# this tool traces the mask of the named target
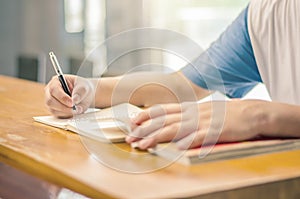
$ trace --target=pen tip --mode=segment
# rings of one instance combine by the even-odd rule
[[[49,55],[52,56],[55,54],[51,51],[50,53],[49,51]]]

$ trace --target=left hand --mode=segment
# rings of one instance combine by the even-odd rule
[[[138,147],[141,149],[146,149],[152,147],[161,142],[176,141],[179,148],[184,149],[197,147],[204,143],[205,144],[214,144],[217,142],[227,142],[247,140],[255,137],[259,135],[262,116],[264,115],[262,108],[266,106],[268,102],[257,100],[249,100],[245,101],[239,100],[225,102],[223,101],[217,101],[198,104],[194,102],[188,102],[180,104],[166,104],[153,106],[139,114],[136,118],[133,119],[133,132],[125,139],[129,143],[138,142]]]

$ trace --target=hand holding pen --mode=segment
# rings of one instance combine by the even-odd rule
[[[71,93],[67,83],[65,79],[62,71],[60,66],[54,53],[52,52],[49,53],[50,59],[51,61],[55,71],[61,84],[63,89],[65,93],[69,95],[71,98]],[[73,110],[76,110],[76,106],[74,105],[72,106]]]
[[[49,55],[54,68],[57,74],[48,84],[45,89],[46,100],[46,104],[49,110],[54,116],[62,118],[67,118],[71,117],[75,114],[81,114],[90,107],[93,101],[94,97],[94,88],[90,80],[78,76],[72,75],[64,75],[59,64],[57,59],[53,52],[50,52]]]

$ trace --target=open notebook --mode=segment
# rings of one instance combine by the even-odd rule
[[[110,108],[102,109],[91,109],[83,114],[77,115],[72,118],[68,119],[61,119],[51,116],[43,116],[33,117],[34,120],[41,123],[55,127],[71,131],[79,134],[99,141],[106,142],[124,142],[126,136],[130,131],[129,120],[143,110],[139,108],[128,103],[117,105]]]

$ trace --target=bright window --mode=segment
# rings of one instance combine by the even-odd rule
[[[65,23],[65,27],[66,31],[70,33],[74,33],[83,31],[84,25],[83,10],[84,12],[84,4],[83,0],[64,0],[64,5]]]
[[[218,38],[218,37],[226,28],[238,15],[247,5],[250,2],[247,0],[144,0],[144,14],[143,18],[147,26],[170,29],[181,33],[194,41],[204,49],[208,48],[210,44]],[[164,55],[164,65],[172,66],[174,70],[178,70],[187,63],[173,55]]]

